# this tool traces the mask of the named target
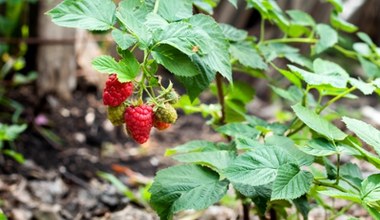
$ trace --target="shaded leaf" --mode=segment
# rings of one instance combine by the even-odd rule
[[[321,116],[310,110],[304,107],[300,104],[299,104],[292,106],[292,107],[298,118],[302,121],[309,127],[313,130],[331,140],[343,140],[347,135]]]
[[[318,24],[316,28],[316,32],[317,32],[320,38],[318,42],[316,43],[315,48],[316,53],[320,53],[333,46],[338,42],[338,36],[337,32],[328,25],[324,24]]]
[[[271,147],[266,148],[259,148],[247,153],[241,155],[236,158],[227,169],[224,170],[224,175],[234,184],[242,184],[252,186],[257,186],[267,184],[272,182],[276,178],[277,172],[280,166],[295,160],[284,151],[279,148]]]
[[[196,165],[179,165],[164,169],[158,172],[150,189],[151,194],[151,204],[158,214],[161,219],[171,219],[173,214],[183,210],[189,209],[200,210],[208,207],[221,199],[226,193],[228,186],[228,181],[224,180],[220,181],[217,173],[207,168]]]
[[[299,197],[303,195],[308,192],[311,186],[313,180],[313,176],[310,172],[301,170],[297,165],[290,163],[291,164],[286,164],[280,167],[278,170],[277,176],[273,184],[273,189],[271,197],[271,200],[288,199],[294,199]]]
[[[343,117],[343,121],[346,125],[348,129],[352,131],[361,139],[374,148],[378,155],[380,155],[380,131],[376,129],[372,126],[362,121],[354,119],[347,117]]]

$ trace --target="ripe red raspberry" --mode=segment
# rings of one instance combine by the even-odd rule
[[[153,125],[153,111],[152,107],[144,104],[143,105],[137,106],[130,106],[126,109],[124,117],[126,124],[126,128],[129,135],[137,142],[141,144],[145,143],[148,139],[150,134],[151,129]]]
[[[133,92],[133,83],[131,82],[122,83],[118,81],[116,74],[111,74],[106,82],[106,85],[103,92],[103,101],[104,105],[108,105],[114,107],[118,106],[119,105],[127,99]]]
[[[163,122],[155,120],[154,121],[153,126],[159,130],[165,130],[171,126],[171,125],[172,124]]]

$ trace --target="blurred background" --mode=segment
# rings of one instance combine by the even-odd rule
[[[189,140],[200,139],[216,141],[221,138],[208,127],[200,114],[184,115],[179,109],[181,116],[176,124],[164,133],[153,132],[151,139],[145,145],[139,146],[127,137],[122,127],[114,127],[106,118],[106,109],[102,103],[102,91],[106,76],[95,72],[91,66],[91,60],[95,57],[104,54],[116,55],[116,46],[109,33],[92,33],[82,30],[58,27],[44,13],[58,4],[62,0],[0,0],[0,152],[0,209],[11,219],[157,219],[147,205],[149,195],[146,190],[156,171],[175,162],[163,156],[166,148],[182,144]],[[360,31],[366,32],[376,44],[380,45],[380,2],[376,0],[343,0],[344,6],[343,18],[358,26]],[[253,10],[245,10],[245,1],[239,1],[237,10],[228,1],[222,0],[215,9],[213,16],[218,22],[227,23],[246,30],[252,35],[258,36],[260,28],[260,14]],[[279,5],[284,9],[300,9],[309,13],[320,23],[329,23],[330,4],[319,0],[278,0]],[[252,80],[251,84],[256,90],[257,97],[252,105],[259,116],[268,119],[275,115],[272,105],[272,98],[265,83],[259,80]],[[209,209],[201,219],[236,219],[236,213],[227,208],[220,207],[215,210]],[[266,38],[280,37],[278,31],[274,28],[266,32]],[[206,92],[201,98],[213,102]],[[369,114],[376,116],[377,112],[372,108]],[[170,77],[166,72],[160,71],[163,76]],[[177,90],[183,93],[184,89],[179,86]],[[227,199],[226,204],[234,202]]]

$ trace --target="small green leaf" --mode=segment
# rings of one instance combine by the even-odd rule
[[[162,45],[155,47],[152,53],[153,58],[160,64],[162,65],[176,76],[191,77],[195,76],[199,74],[199,70],[198,69],[187,55],[184,54],[177,49],[169,45]]]
[[[315,50],[317,54],[318,54],[335,45],[338,41],[338,36],[337,32],[328,25],[326,24],[318,24],[316,28],[316,32],[317,32],[320,38],[318,42],[316,43]]]
[[[163,0],[165,1],[160,1],[158,7],[158,14],[160,15],[168,21],[173,22],[171,21],[176,21],[188,18],[192,16],[192,1],[186,0]]]
[[[16,139],[20,134],[26,130],[27,126],[26,124],[16,125],[17,124],[11,125],[5,125],[7,124],[0,123],[0,142],[3,141],[12,141]]]
[[[372,40],[369,36],[369,35],[363,32],[359,32],[358,31],[357,36],[368,45],[371,46],[375,45]]]
[[[299,104],[292,106],[292,107],[298,118],[302,121],[309,127],[313,130],[329,139],[330,140],[344,140],[347,135],[332,124],[321,116],[310,110],[304,107],[300,104]]]
[[[225,180],[220,181],[217,173],[207,168],[196,165],[179,165],[164,169],[158,172],[150,189],[151,194],[151,202],[152,206],[157,212],[161,219],[171,219],[172,215],[180,211],[190,209],[199,210],[204,209],[217,202],[226,194],[229,182]]]
[[[324,190],[319,191],[321,194],[326,195],[330,197],[335,198],[342,199],[355,202],[360,204],[361,203],[361,199],[359,195],[357,193],[347,192],[343,192],[333,189],[329,189],[331,190]]]
[[[359,80],[354,78],[350,78],[349,81],[351,85],[357,87],[364,95],[368,95],[372,94],[375,90],[376,89],[372,84],[364,82],[360,79]]]
[[[293,72],[300,75],[300,79],[301,78],[306,82],[311,85],[330,85],[336,88],[346,88],[347,82],[349,77],[338,72],[333,70],[324,72],[323,71],[319,73],[319,72],[315,73],[304,70],[292,65],[288,65],[289,69]],[[313,65],[315,66],[316,62],[314,61]],[[326,65],[326,67],[328,66],[330,65]],[[319,71],[319,69],[316,70]]]
[[[335,28],[339,30],[346,31],[344,32],[352,33],[358,30],[358,27],[346,21],[341,18],[340,18],[338,14],[333,12],[332,14],[331,12],[330,19],[331,25]]]
[[[277,176],[273,184],[273,192],[272,190],[271,200],[288,199],[294,199],[298,198],[308,192],[311,186],[313,180],[313,176],[310,172],[301,170],[297,165],[290,163],[291,164],[286,164],[280,167],[278,170]]]
[[[131,35],[125,32],[121,31],[118,29],[114,29],[112,32],[112,36],[117,44],[122,50],[126,50],[127,49],[137,42],[137,40]]]
[[[357,53],[358,51],[359,55],[364,56],[370,56],[372,52],[370,47],[365,43],[359,42],[357,42],[353,44],[353,48]]]
[[[141,48],[146,48],[150,45],[152,38],[152,34],[149,29],[144,23],[149,12],[145,3],[138,0],[129,0],[127,1],[121,1],[119,5],[118,9],[116,13],[116,16],[127,30],[129,30],[134,36],[138,38],[138,41]]]
[[[320,138],[316,139],[313,139],[307,142],[305,146],[301,147],[300,150],[310,155],[317,156],[327,156],[337,154],[339,153],[338,149],[331,143],[328,141],[324,139]]]
[[[258,53],[256,49],[250,43],[246,42],[238,42],[240,43],[235,43],[230,45],[230,49],[229,50],[233,58],[237,59],[242,65],[252,68],[256,69],[265,70],[268,68],[267,64],[266,64]]]
[[[165,156],[170,156],[176,154],[186,153],[195,152],[214,151],[215,151],[218,149],[215,143],[207,141],[199,140],[192,140],[194,141],[190,141],[184,144],[171,149],[167,149],[165,153]]]
[[[380,75],[380,67],[377,66],[377,65],[363,57],[359,55],[358,56],[359,60],[363,69],[364,69],[365,74],[369,77],[373,78],[374,77],[379,77]]]
[[[6,149],[2,151],[3,154],[8,156],[15,160],[16,161],[21,164],[25,162],[24,156],[20,153],[17,152],[13,150],[7,149]]]
[[[343,120],[349,130],[353,131],[358,137],[374,148],[378,155],[380,155],[380,131],[376,129],[372,126],[362,121],[346,117],[343,117]]]
[[[218,131],[217,132],[230,136],[234,137],[253,138],[255,139],[260,133],[258,130],[246,124],[240,123],[230,123],[215,129]]]
[[[247,38],[248,33],[247,32],[247,31],[235,28],[236,27],[226,24],[219,24],[220,27],[226,39],[230,40],[228,41],[233,41],[237,42],[238,41],[242,41]]]
[[[377,204],[380,200],[380,174],[373,174],[368,177],[362,182],[361,191],[361,198],[368,206],[373,207],[379,206],[379,204]]]
[[[259,148],[247,153],[241,155],[236,158],[227,169],[224,170],[224,175],[234,184],[242,184],[252,186],[257,186],[267,184],[272,182],[276,178],[278,167],[295,160],[284,151],[279,148],[268,146],[270,147],[264,148]]]
[[[228,167],[228,166],[235,157],[235,153],[230,151],[220,150],[218,151],[196,152],[181,154],[173,156],[174,159],[185,163],[193,163],[209,167],[214,170],[216,171],[220,171]]]
[[[110,56],[106,55],[100,56],[96,58],[92,61],[92,64],[93,68],[94,68],[100,72],[109,74],[116,73],[119,81],[121,82],[125,82],[133,80],[137,75],[139,70],[139,65],[133,55],[129,52],[130,56],[123,58],[120,62],[116,62],[114,58]]]
[[[332,4],[337,12],[342,12],[343,10],[343,4],[341,0],[326,0],[331,4]]]
[[[298,25],[307,26],[313,26],[315,25],[315,21],[314,20],[308,13],[298,10],[289,10],[285,12],[291,17],[292,21],[292,23],[294,23]]]
[[[51,10],[46,13],[51,17],[53,22],[61,26],[75,28],[80,28],[90,30],[99,30],[103,31],[108,30],[112,27],[115,22],[115,16],[116,6],[112,0],[65,0]]]

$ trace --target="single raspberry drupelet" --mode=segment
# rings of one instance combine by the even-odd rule
[[[153,126],[159,130],[165,130],[171,126],[171,125],[172,124],[163,122],[155,120],[154,119]]]
[[[150,134],[151,129],[153,125],[153,110],[151,106],[143,104],[144,105],[136,106],[130,106],[126,109],[124,117],[128,134],[137,142],[141,144],[145,143],[148,139]]]
[[[103,92],[103,101],[104,105],[106,105],[114,107],[118,106],[128,98],[133,92],[133,83],[131,82],[122,83],[118,81],[116,74],[111,74],[106,82],[106,85]]]

